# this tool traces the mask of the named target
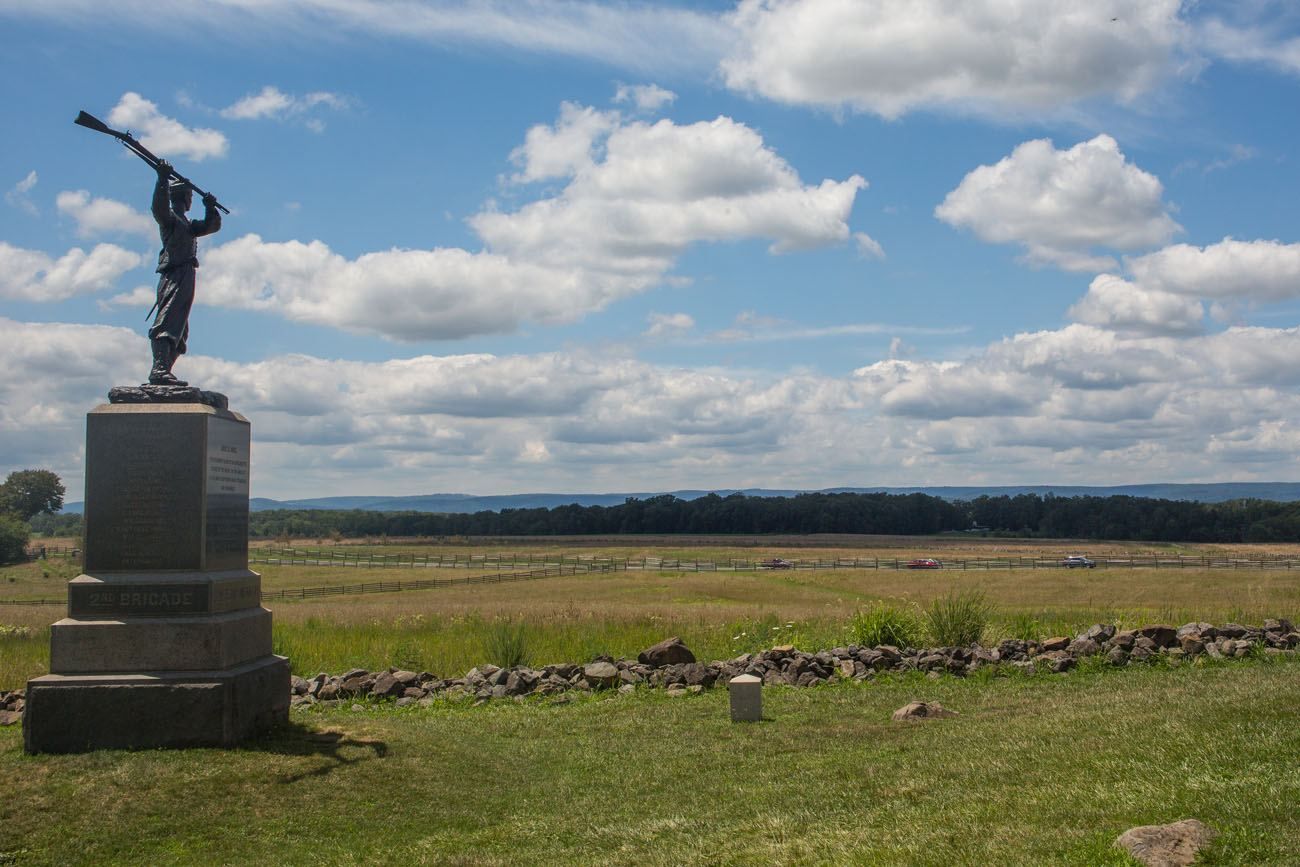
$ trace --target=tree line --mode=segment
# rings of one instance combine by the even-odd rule
[[[1206,503],[1125,496],[988,495],[960,502],[923,494],[851,493],[811,493],[788,497],[757,497],[737,493],[724,497],[714,494],[686,501],[671,495],[629,499],[617,506],[566,506],[464,513],[382,512],[359,510],[273,510],[250,513],[251,538],[321,538],[671,534],[837,534],[928,535],[961,531],[1016,537],[1215,542],[1300,542],[1300,503],[1250,499]],[[11,560],[27,540],[27,526],[44,535],[81,535],[80,515],[54,513],[62,504],[63,488],[56,475],[47,471],[21,471],[0,486],[0,546]]]
[[[788,497],[756,497],[737,493],[724,497],[712,494],[688,501],[666,494],[644,499],[631,498],[617,506],[568,505],[551,508],[511,509],[460,514],[347,510],[272,510],[250,514],[251,537],[418,537],[528,535],[709,534],[777,534],[844,533],[898,535],[925,535],[962,531],[1022,537],[1215,542],[1300,542],[1300,502],[1283,503],[1251,499],[1209,503],[1123,496],[1054,497],[1035,494],[983,496],[967,501],[950,501],[925,494],[847,493],[811,493]]]

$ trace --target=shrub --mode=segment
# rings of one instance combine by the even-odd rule
[[[26,523],[13,515],[0,513],[0,563],[11,563],[25,560],[25,549],[30,537],[29,529]]]
[[[924,631],[924,623],[913,607],[891,604],[884,601],[877,601],[867,608],[859,610],[854,614],[850,625],[853,641],[860,646],[871,647],[882,645],[890,645],[902,648],[914,647],[920,644]]]
[[[502,619],[492,623],[486,634],[484,651],[488,662],[501,668],[507,669],[527,664],[529,656],[526,630],[523,623],[516,623],[509,619]]]
[[[926,612],[930,636],[939,646],[965,646],[978,643],[982,637],[990,618],[991,608],[982,591],[972,589],[952,592],[933,601]]]

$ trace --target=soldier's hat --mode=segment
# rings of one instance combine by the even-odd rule
[[[190,187],[189,183],[178,178],[173,177],[169,182],[169,191],[174,193],[180,190],[188,191]]]

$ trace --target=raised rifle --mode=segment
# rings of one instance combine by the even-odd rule
[[[95,131],[110,135],[156,170],[160,160],[128,132],[114,130],[95,117],[81,110],[73,123]],[[171,177],[185,184],[201,197],[206,198],[209,194],[174,169],[169,173]],[[213,198],[214,206],[224,213],[229,214],[229,210]]]

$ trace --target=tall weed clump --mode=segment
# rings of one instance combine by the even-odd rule
[[[860,646],[871,647],[890,645],[901,648],[917,647],[921,642],[925,632],[925,623],[913,606],[891,604],[882,600],[856,612],[851,619],[850,630],[853,642]]]
[[[1028,641],[1042,639],[1044,631],[1043,626],[1031,613],[1017,612],[1008,619],[1005,624],[1005,632],[1010,638]]]
[[[484,640],[484,650],[488,662],[501,668],[508,669],[527,664],[529,660],[528,636],[524,624],[507,619],[494,621],[489,627]]]
[[[974,589],[960,591],[953,591],[944,596],[934,600],[926,611],[926,618],[931,638],[940,646],[966,646],[980,642],[988,625],[993,609],[982,591]]]

